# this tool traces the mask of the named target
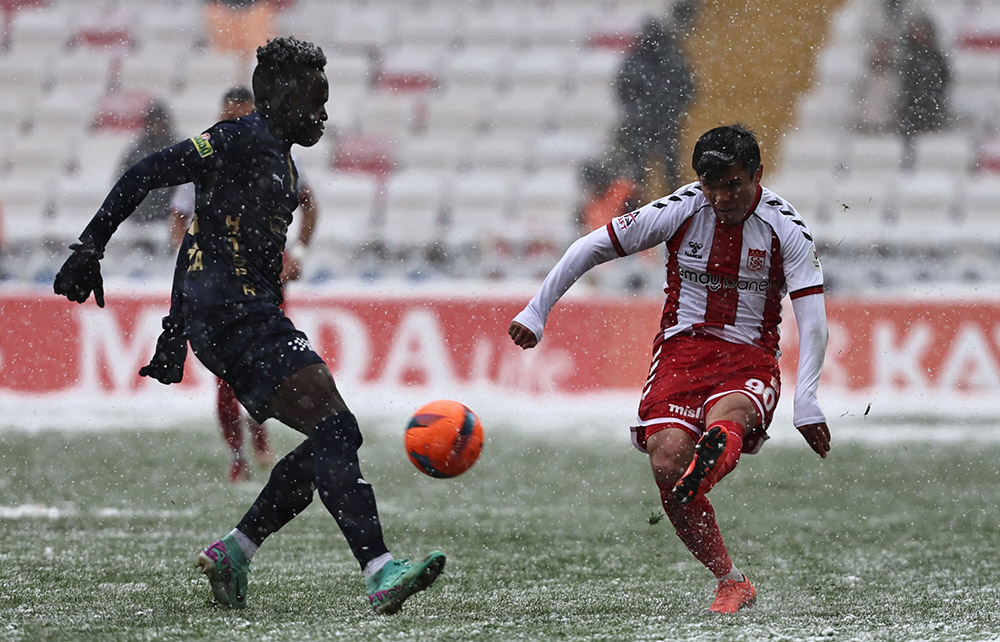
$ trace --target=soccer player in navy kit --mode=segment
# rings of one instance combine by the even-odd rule
[[[283,298],[280,276],[287,231],[297,204],[297,172],[290,155],[291,145],[314,146],[323,134],[328,91],[323,50],[312,44],[286,37],[273,39],[258,50],[253,82],[256,111],[245,117],[216,124],[201,135],[156,152],[127,170],[115,185],[55,278],[55,292],[82,304],[93,291],[98,306],[105,305],[99,261],[111,236],[151,189],[189,182],[196,183],[196,216],[179,250],[171,303],[153,359],[140,373],[168,384],[181,380],[188,342],[201,363],[232,386],[244,407],[259,422],[272,416],[307,436],[304,441],[275,465],[268,482],[234,530],[199,553],[197,564],[208,577],[215,599],[226,606],[245,606],[250,559],[265,539],[310,505],[315,490],[338,524],[365,575],[370,604],[380,614],[396,613],[409,596],[429,586],[444,568],[445,556],[437,550],[416,563],[392,558],[384,542],[373,490],[362,476],[357,453],[363,438],[325,363],[279,308]]]

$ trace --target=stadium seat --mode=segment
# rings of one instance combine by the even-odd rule
[[[960,196],[961,200],[960,204],[962,227],[968,237],[975,238],[986,234],[987,230],[995,229],[996,223],[1000,218],[1000,175],[981,174],[969,177]]]
[[[45,4],[48,6],[38,6],[21,8],[12,15],[9,37],[14,46],[31,50],[41,50],[58,51],[69,42],[73,25],[74,13],[69,5],[62,3]]]
[[[853,174],[896,174],[901,167],[903,158],[903,142],[900,136],[891,134],[885,135],[856,135],[850,138],[847,145],[847,152],[844,164],[847,170]]]
[[[434,93],[427,97],[421,127],[427,134],[439,137],[450,136],[464,141],[479,135],[488,128],[494,93],[491,87],[483,87],[476,90],[449,85],[443,91]]]
[[[144,92],[130,92],[124,91],[107,94],[101,98],[92,122],[92,126],[97,129],[112,129],[133,131],[141,128],[146,110],[153,100],[153,96]]]
[[[506,132],[512,135],[516,133],[531,135],[539,135],[556,127],[552,117],[555,107],[562,95],[557,87],[548,86],[543,88],[520,87],[498,94],[492,104],[489,116],[490,128],[495,131]]]
[[[620,117],[620,109],[610,85],[579,84],[574,91],[557,99],[553,107],[552,121],[556,129],[560,131],[571,132],[575,135],[587,138],[603,137],[616,126]]]
[[[469,45],[449,58],[443,68],[443,79],[448,90],[455,91],[463,91],[479,93],[483,90],[491,91],[508,83],[509,63],[512,56],[509,48],[497,46],[484,46],[477,42],[474,46]]]
[[[184,83],[184,78],[178,75],[177,59],[171,56],[167,56],[163,50],[150,47],[144,47],[120,57],[112,75],[112,86],[118,90],[146,92],[155,96],[166,97],[177,91]]]
[[[534,136],[515,136],[508,128],[499,133],[494,133],[474,139],[469,146],[468,153],[465,159],[465,166],[471,170],[485,169],[490,170],[509,170],[520,171],[526,168],[533,159]]]
[[[338,50],[334,50],[328,53],[327,65],[325,69],[330,86],[331,102],[336,101],[345,93],[355,94],[367,91],[372,83],[372,60],[368,54],[344,52]]]
[[[591,27],[586,39],[587,44],[592,47],[620,52],[626,52],[632,49],[641,30],[643,22],[652,16],[647,9],[640,7],[623,5],[607,13]]]
[[[583,160],[599,156],[603,149],[605,132],[596,132],[594,137],[581,137],[572,133],[558,132],[543,136],[539,139],[535,151],[535,164],[540,169],[567,170],[575,172]]]
[[[522,252],[528,254],[549,253],[563,250],[577,236],[577,229],[573,214],[581,197],[576,170],[561,169],[540,171],[529,176],[516,186],[515,207],[517,224],[515,233],[521,235]]]
[[[830,183],[829,200],[827,207],[829,212],[827,232],[829,242],[835,245],[843,243],[856,246],[867,247],[892,241],[888,224],[890,201],[896,193],[896,174],[875,177],[869,175],[852,173],[848,178],[835,180]]]
[[[234,54],[211,50],[191,52],[180,61],[180,74],[183,79],[183,90],[202,92],[207,95],[221,97],[226,90],[235,85],[251,85],[252,68],[247,61],[242,60]]]
[[[397,15],[393,8],[374,4],[365,6],[353,5],[346,3],[335,3],[335,17],[330,25],[316,25],[324,31],[324,38],[316,38],[321,42],[329,42],[336,47],[348,50],[371,51],[383,51],[395,36],[397,24]]]
[[[50,46],[43,49],[28,46],[19,46],[15,43],[7,52],[0,52],[0,92],[24,92],[33,95],[39,94],[50,80],[52,66],[59,57],[55,56]]]
[[[76,47],[55,58],[51,68],[54,88],[58,90],[76,91],[90,89],[96,87],[105,90],[110,89],[113,69],[118,65],[118,54],[111,50]]]
[[[571,72],[574,65],[574,49],[562,46],[539,46],[523,51],[518,51],[510,60],[509,79],[513,91],[518,91],[523,89],[549,91],[553,88],[567,89],[572,77]]]
[[[444,52],[454,43],[461,31],[462,14],[452,7],[439,5],[431,3],[418,11],[408,11],[404,17],[397,22],[396,39],[404,48],[411,45],[437,47],[440,51]]]
[[[372,219],[377,191],[380,180],[370,175],[332,171],[315,168],[308,173],[309,184],[314,193],[319,212],[312,242],[319,251],[327,250],[338,252],[338,261],[347,253],[353,251],[372,237]]]
[[[975,160],[973,146],[970,140],[968,133],[960,131],[946,131],[921,134],[915,141],[915,155],[914,170],[920,172],[934,171],[942,174],[953,175],[967,175],[973,168]]]
[[[932,170],[925,172],[903,174],[897,181],[894,195],[889,204],[890,219],[894,229],[893,233],[899,241],[917,246],[956,240],[959,229],[956,224],[958,219],[959,201],[964,185],[961,179],[955,180]]]
[[[417,119],[420,96],[411,92],[406,92],[383,90],[374,90],[364,97],[356,122],[360,133],[367,136],[378,137],[398,142],[408,137],[418,124]]]
[[[439,171],[450,173],[463,165],[465,159],[468,155],[469,140],[458,135],[427,133],[410,137],[401,143],[396,156],[399,167],[412,170],[421,169],[429,171]]]
[[[446,188],[444,176],[440,173],[415,170],[403,170],[390,176],[385,184],[383,208],[376,220],[375,236],[401,257],[408,257],[432,244],[443,240],[443,207],[446,201]]]
[[[333,168],[339,171],[368,173],[375,175],[384,176],[392,172],[395,165],[395,151],[396,143],[386,139],[361,134],[345,136],[337,140],[334,145]]]
[[[113,8],[109,6],[105,11],[84,13],[81,18],[75,31],[71,36],[71,41],[75,46],[96,49],[117,49],[124,50],[131,49],[136,43],[135,31],[136,27],[136,17],[130,10]]]
[[[122,160],[133,139],[133,135],[130,131],[116,130],[99,130],[83,138],[75,151],[73,159],[73,174],[79,175],[79,180],[88,181],[104,186],[105,191],[109,190],[119,176]]]
[[[425,91],[437,88],[440,84],[439,76],[444,50],[421,45],[412,45],[393,49],[387,52],[377,69],[375,85],[378,90],[394,92],[417,91]]]
[[[521,37],[527,47],[557,47],[578,49],[584,45],[584,40],[597,16],[597,8],[585,5],[552,3],[545,6],[536,7],[527,13],[522,28]]]
[[[460,34],[462,44],[468,48],[491,47],[497,47],[512,50],[522,34],[523,14],[517,5],[511,4],[490,4],[488,8],[466,12],[463,17]]]
[[[576,62],[571,71],[571,81],[577,88],[587,88],[592,87],[602,90],[609,90],[612,86],[624,60],[624,55],[620,52],[612,50],[596,48],[588,48],[576,53]]]

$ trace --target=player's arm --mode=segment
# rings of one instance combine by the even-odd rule
[[[544,326],[551,309],[563,294],[588,270],[602,263],[649,249],[661,243],[675,231],[680,223],[689,212],[686,208],[688,204],[684,199],[664,199],[652,202],[635,211],[615,218],[605,226],[597,229],[574,242],[547,276],[539,290],[526,308],[515,317],[508,329],[508,333],[515,344],[525,349],[534,347],[541,340]]]
[[[828,339],[828,329],[825,310],[825,304],[821,288],[791,293],[792,304],[799,332],[799,355],[794,403],[793,420],[794,424],[815,452],[825,459],[830,447],[830,432],[817,398],[817,391]]]
[[[124,220],[131,214],[151,190],[192,181],[216,160],[206,160],[212,153],[206,151],[207,139],[197,138],[182,142],[154,153],[132,165],[119,179],[79,238],[80,242],[69,246],[73,253],[65,262],[57,274],[54,283],[54,292],[78,303],[84,303],[93,291],[98,306],[104,306],[103,285],[99,262],[111,237]],[[203,140],[204,145],[200,147],[196,140]]]
[[[297,240],[286,247],[281,278],[283,282],[295,280],[301,276],[302,264],[305,257],[306,251],[310,244],[316,225],[318,217],[318,210],[313,192],[306,182],[301,182],[299,186],[298,199],[298,207],[300,215],[300,222]]]
[[[574,242],[559,261],[548,274],[539,290],[524,309],[515,317],[510,326],[508,332],[515,344],[525,349],[534,347],[541,340],[543,329],[549,313],[554,305],[577,280],[591,268],[617,257],[617,253],[606,228],[600,228]]]

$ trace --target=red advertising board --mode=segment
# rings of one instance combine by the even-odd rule
[[[491,295],[473,296],[351,294],[342,296],[295,296],[288,302],[289,315],[329,363],[339,381],[433,390],[439,385],[485,385],[512,392],[581,394],[638,391],[644,379],[662,302],[659,298],[568,297],[553,311],[541,346],[525,352],[512,345],[505,332],[509,322],[526,301],[521,297]],[[986,301],[948,301],[888,300],[827,297],[831,333],[822,389],[846,392],[882,391],[902,395],[923,395],[930,392],[964,395],[996,395],[1000,390],[1000,304]],[[121,394],[150,388],[135,372],[149,359],[167,303],[165,297],[140,294],[109,296],[104,310],[90,302],[82,306],[36,292],[0,292],[0,393],[32,394],[79,390]],[[783,327],[783,376],[786,392],[793,385],[796,341],[793,325],[787,317]],[[199,375],[190,365],[183,386],[194,386]]]

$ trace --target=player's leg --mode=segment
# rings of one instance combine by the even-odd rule
[[[706,412],[705,431],[696,444],[693,458],[684,473],[675,485],[672,492],[680,504],[694,501],[697,496],[707,494],[715,484],[736,467],[743,449],[744,436],[749,428],[759,423],[757,410],[750,397],[738,392],[729,392],[712,400]]]
[[[717,596],[709,610],[722,613],[730,613],[752,605],[755,592],[751,584],[732,562],[717,523],[714,509],[707,497],[702,493],[689,503],[681,503],[676,499],[673,490],[678,480],[682,477],[695,453],[695,439],[689,430],[679,427],[664,429],[649,435],[646,440],[646,445],[664,509],[673,526],[678,537],[686,547],[718,580]]]
[[[274,464],[275,456],[270,446],[267,428],[263,422],[256,421],[253,417],[248,415],[245,419],[250,433],[253,452],[254,457],[258,465],[264,468],[269,468]]]
[[[424,589],[434,581],[443,569],[446,557],[436,550],[418,563],[393,559],[385,545],[373,489],[362,476],[357,453],[362,443],[362,437],[356,419],[343,400],[326,365],[314,364],[298,371],[281,384],[270,401],[270,411],[281,421],[308,434],[313,447],[315,486],[322,501],[339,525],[366,577],[370,602],[377,613],[386,614],[396,613],[409,596]]]
[[[234,482],[244,480],[249,478],[250,469],[243,457],[242,449],[243,441],[243,435],[240,412],[240,405],[231,386],[219,377],[217,381],[217,416],[224,439],[231,452],[231,464],[229,474],[229,481]]]

